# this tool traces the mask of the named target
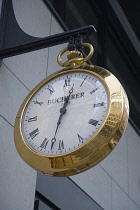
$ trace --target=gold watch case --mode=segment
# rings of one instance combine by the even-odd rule
[[[89,169],[97,164],[105,158],[115,147],[118,143],[121,137],[125,130],[128,120],[129,110],[129,106],[127,97],[123,88],[120,83],[115,76],[105,69],[97,66],[91,65],[75,65],[77,66],[69,67],[65,68],[51,75],[35,87],[26,98],[21,106],[19,110],[15,121],[14,130],[14,134],[15,144],[18,151],[23,160],[33,168],[45,174],[52,176],[59,176],[59,177],[75,175]],[[34,94],[45,84],[52,79],[56,77],[61,74],[66,73],[70,71],[79,71],[88,72],[95,75],[103,82],[107,89],[108,93],[109,106],[107,115],[101,127],[89,141],[79,148],[69,153],[55,156],[48,156],[37,153],[30,149],[25,142],[21,130],[21,126],[23,114],[26,107],[28,103]]]

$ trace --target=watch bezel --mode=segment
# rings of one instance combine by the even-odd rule
[[[18,112],[15,122],[14,130],[15,144],[18,151],[21,157],[33,168],[49,175],[56,176],[68,176],[79,173],[88,169],[100,162],[103,159],[114,149],[112,145],[117,144],[119,140],[125,129],[127,123],[128,117],[128,111],[125,105],[127,103],[128,108],[128,104],[124,97],[125,93],[121,85],[114,75],[113,75],[107,70],[97,66],[87,65],[80,65],[77,66],[66,68],[56,72],[45,79],[41,82],[31,91],[22,104]],[[23,114],[26,107],[33,95],[45,84],[51,80],[58,76],[73,71],[81,71],[90,73],[94,75],[100,79],[106,87],[108,94],[108,111],[103,123],[94,136],[82,146],[68,153],[52,156],[37,153],[28,146],[25,141],[23,137],[21,127]],[[124,121],[124,114],[126,119],[125,124],[122,129],[121,121]],[[113,141],[115,135],[115,144],[109,142]],[[121,126],[121,131],[119,130]]]

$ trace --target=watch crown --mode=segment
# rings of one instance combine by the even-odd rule
[[[79,51],[71,51],[69,52],[68,52],[67,56],[68,60],[75,58],[83,58],[83,56],[81,52]]]

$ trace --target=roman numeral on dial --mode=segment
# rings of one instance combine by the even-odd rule
[[[91,94],[97,91],[100,87],[98,87],[94,89],[89,93]]]
[[[39,131],[37,127],[35,130],[34,130],[30,133],[29,134],[32,139],[34,139],[39,133]]]
[[[80,143],[81,141],[83,144],[83,140],[84,140],[78,133],[77,135]]]
[[[70,86],[70,78],[66,78],[68,79],[65,79],[65,82],[64,87]]]
[[[42,149],[46,149],[47,145],[49,141],[46,137],[40,146]]]
[[[104,102],[102,102],[100,103],[95,104],[94,103],[93,108],[97,107],[104,106]]]
[[[28,122],[38,121],[37,120],[37,116],[30,118],[28,118]]]
[[[59,140],[59,146],[58,150],[60,150],[64,149],[64,144],[63,140]]]
[[[90,119],[88,123],[95,126],[97,125],[99,121],[92,119]]]
[[[55,92],[53,88],[53,87],[48,85],[48,88],[47,88],[50,92],[51,95],[54,91]]]

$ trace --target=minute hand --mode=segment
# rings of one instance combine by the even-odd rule
[[[58,128],[61,123],[62,116],[66,113],[67,109],[66,111],[66,106],[67,106],[70,98],[71,92],[72,94],[73,90],[74,83],[72,87],[69,91],[69,94],[65,99],[64,105],[63,106],[60,110],[60,115],[58,120],[57,125],[54,136],[55,137],[51,140],[52,144],[51,149],[52,149],[55,142],[56,142],[56,138],[55,138]]]

